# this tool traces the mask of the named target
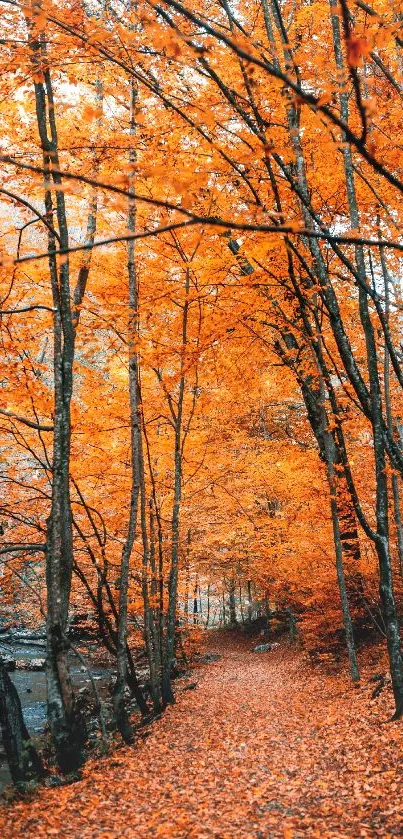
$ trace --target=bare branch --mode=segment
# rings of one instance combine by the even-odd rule
[[[21,423],[29,427],[39,431],[48,431],[50,432],[54,430],[54,426],[36,423],[30,420],[5,409],[0,408],[0,414],[1,414],[16,420]]]
[[[39,552],[46,552],[46,544],[42,543],[29,543],[25,544],[11,544],[5,547],[0,548],[0,555],[11,553],[20,552],[18,551],[34,553]]]

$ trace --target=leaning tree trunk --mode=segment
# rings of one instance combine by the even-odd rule
[[[29,733],[24,723],[19,696],[2,660],[0,658],[0,723],[4,747],[13,783],[19,787],[23,786],[27,781],[37,779],[44,775],[44,770],[41,759],[31,741]]]
[[[403,713],[403,666],[399,623],[393,587],[392,565],[390,552],[388,510],[388,491],[386,470],[385,428],[375,332],[369,307],[364,252],[361,243],[355,246],[355,260],[359,283],[358,297],[359,301],[359,314],[364,336],[369,383],[369,392],[374,451],[376,495],[376,532],[373,536],[379,564],[379,591],[386,631],[391,677],[395,703],[395,717],[401,717]],[[343,155],[346,190],[352,230],[358,231],[360,227],[360,220],[355,187],[353,159],[350,144],[343,142]],[[330,0],[335,57],[338,70],[344,71],[344,64],[341,43],[339,18],[335,13],[335,1]],[[349,111],[348,94],[341,90],[340,95],[341,116],[345,124],[348,124]]]
[[[343,545],[341,537],[341,533],[337,499],[337,481],[335,467],[336,454],[333,434],[324,426],[324,434],[327,476],[329,490],[334,542],[336,559],[336,568],[345,635],[352,682],[358,682],[360,678],[356,652],[349,600],[347,591],[343,555]],[[323,379],[321,379],[321,390],[324,395],[324,388]],[[327,421],[324,407],[323,405],[324,425]]]

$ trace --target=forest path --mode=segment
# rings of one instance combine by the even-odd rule
[[[301,655],[282,648],[265,654],[252,653],[248,644],[230,642],[220,649],[222,659],[196,669],[197,689],[179,693],[178,700],[150,730],[150,735],[139,745],[119,749],[112,757],[87,764],[83,780],[70,786],[44,790],[30,802],[15,805],[0,816],[3,838],[58,836],[66,839],[174,837],[178,839],[203,839],[208,837],[254,839],[321,837],[403,836],[403,806],[401,802],[403,723],[384,724],[390,708],[390,695],[373,704],[369,700],[371,686],[366,681],[361,689],[351,687],[341,677],[327,678],[308,667]]]

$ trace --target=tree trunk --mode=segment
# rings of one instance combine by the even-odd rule
[[[251,581],[249,578],[247,582],[248,600],[247,612],[248,614],[248,623],[250,624],[252,623],[253,615],[252,596],[252,592]]]
[[[210,584],[208,584],[207,589],[207,612],[205,624],[205,627],[208,628],[210,619]]]
[[[388,501],[387,477],[385,472],[386,462],[382,401],[375,334],[368,302],[368,298],[365,259],[362,245],[357,244],[355,248],[356,265],[360,281],[358,293],[359,303],[359,313],[365,340],[366,354],[369,382],[370,412],[373,436],[375,467],[376,493],[376,532],[373,540],[377,551],[380,575],[380,596],[386,629],[392,684],[395,702],[395,717],[400,717],[403,713],[403,667],[399,624],[393,588],[392,569],[389,545]],[[346,188],[352,230],[359,230],[360,221],[355,189],[354,172],[351,149],[348,143],[344,142],[343,153]],[[340,34],[340,20],[334,12],[335,4],[334,0],[330,0],[332,12],[332,24],[336,64],[341,72],[344,68]],[[348,124],[348,94],[342,90],[340,97],[342,119]]]
[[[230,628],[236,628],[237,624],[236,608],[235,593],[235,581],[233,578],[230,583],[229,590],[229,606]]]
[[[168,586],[168,601],[162,681],[162,697],[164,704],[173,703],[174,699],[171,681],[171,670],[174,657],[179,562],[180,513],[182,494],[182,471],[183,441],[182,428],[186,375],[185,356],[188,338],[188,326],[190,279],[190,270],[186,267],[184,288],[185,296],[183,307],[181,360],[180,365],[179,390],[174,424],[175,430],[174,455],[174,497],[171,528],[172,539],[171,558],[171,565]]]
[[[337,484],[335,472],[335,456],[334,441],[331,434],[326,429],[325,433],[326,443],[326,454],[327,476],[330,494],[330,501],[336,561],[337,577],[340,597],[348,656],[349,660],[351,677],[353,682],[358,682],[360,678],[355,646],[353,628],[351,617],[349,600],[347,592],[344,568],[343,555],[343,545],[341,537],[337,501]]]
[[[193,595],[193,624],[196,625],[198,621],[198,599],[197,595],[198,591],[198,582],[196,577],[196,580]]]
[[[13,783],[18,787],[23,787],[27,781],[38,779],[45,774],[41,759],[32,743],[23,719],[20,700],[16,689],[8,673],[2,660],[0,658],[0,722],[4,747]]]
[[[128,325],[129,337],[128,341],[129,355],[129,383],[131,466],[131,485],[128,530],[122,553],[120,575],[117,655],[117,677],[114,689],[114,707],[117,725],[125,742],[131,743],[133,739],[133,732],[127,712],[125,698],[125,688],[127,680],[128,604],[128,595],[130,564],[137,526],[138,506],[141,480],[140,469],[141,421],[139,406],[139,377],[137,347],[138,329],[138,295],[134,240],[129,240],[127,248],[128,260],[127,265],[129,289],[129,321]],[[136,228],[136,206],[134,196],[134,186],[136,155],[135,147],[131,145],[129,153],[129,161],[132,168],[130,176],[128,215],[128,230],[134,233]],[[131,78],[130,89],[130,125],[129,132],[132,139],[136,133],[135,112],[138,95],[136,83]],[[140,689],[135,678],[136,690],[141,693]],[[132,677],[135,676],[134,667]]]
[[[403,528],[400,504],[400,499],[399,478],[394,472],[391,477],[394,517],[395,521],[397,541],[397,547],[400,573],[403,577]],[[392,412],[392,407],[390,389],[390,355],[387,347],[385,347],[384,366],[384,397],[387,423],[390,434],[394,435],[394,420]],[[390,306],[390,278],[385,256],[384,249],[380,247],[380,257],[384,282],[385,304],[385,315],[386,323],[389,324]]]
[[[37,24],[40,4],[32,6],[31,17],[27,21],[31,59],[35,74],[34,82],[36,113],[39,137],[42,150],[45,188],[45,206],[48,228],[49,268],[54,311],[53,319],[54,331],[54,424],[51,509],[47,524],[46,578],[47,588],[47,658],[46,669],[48,693],[48,718],[58,761],[61,770],[69,773],[83,762],[83,746],[86,736],[85,726],[77,710],[69,669],[66,635],[73,564],[72,518],[70,492],[70,467],[71,407],[75,337],[71,305],[70,285],[69,240],[66,210],[60,170],[54,98],[42,22]],[[66,256],[59,267],[54,254],[57,244],[66,251]],[[54,227],[53,188],[55,192],[58,233]],[[85,289],[86,277],[82,284],[82,295]]]

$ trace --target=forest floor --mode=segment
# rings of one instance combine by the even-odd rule
[[[1,835],[6,839],[28,836],[69,839],[174,837],[178,839],[233,839],[297,839],[301,837],[388,837],[403,835],[403,802],[401,794],[403,777],[403,722],[387,722],[392,710],[391,695],[385,689],[377,700],[370,700],[374,684],[367,681],[376,668],[367,664],[360,687],[352,687],[342,675],[331,675],[309,665],[301,652],[295,652],[284,646],[267,653],[251,653],[253,643],[210,634],[209,647],[221,653],[222,659],[196,668],[191,679],[198,682],[196,689],[179,692],[177,701],[150,729],[147,737],[133,747],[120,747],[112,756],[87,763],[82,781],[59,788],[41,790],[29,801],[15,801],[0,812]]]

